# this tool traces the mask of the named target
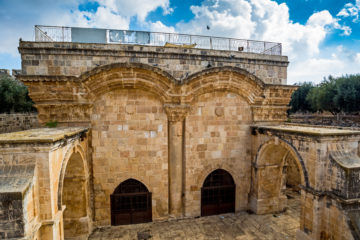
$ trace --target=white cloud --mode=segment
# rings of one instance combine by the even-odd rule
[[[336,19],[326,10],[319,12],[313,14],[304,25],[290,21],[289,14],[289,10],[286,4],[279,4],[270,0],[233,0],[213,1],[207,0],[200,6],[192,6],[191,9],[196,18],[187,23],[179,23],[176,28],[180,32],[189,32],[190,28],[192,33],[210,35],[226,36],[237,38],[264,40],[279,42],[283,43],[284,49],[286,54],[291,54],[292,58],[298,58],[303,56],[304,52],[311,56],[315,54],[319,53],[319,46],[331,29],[334,28],[343,30],[345,34],[349,34],[350,29],[340,25]],[[210,30],[205,29],[208,24],[210,26]]]
[[[341,76],[345,74],[355,74],[359,73],[360,65],[360,53],[355,52],[341,45],[340,45],[334,49],[323,49],[323,56],[319,55],[315,57],[311,57],[300,62],[296,62],[295,64],[290,64],[288,77],[290,79],[297,80],[291,82],[293,83],[297,82],[312,81],[318,83],[325,77],[330,75],[335,76]]]
[[[19,56],[17,49],[19,37],[25,40],[34,40],[34,25],[70,26],[111,28],[122,29],[128,29],[132,18],[136,17],[140,24],[147,26],[154,24],[145,22],[146,18],[150,12],[160,8],[163,10],[163,14],[169,14],[173,11],[170,7],[169,0],[97,0],[99,7],[94,11],[82,11],[78,10],[78,6],[86,0],[34,0],[30,1],[18,0],[0,0],[0,22],[1,36],[5,36],[0,39],[0,54],[5,53],[15,56]],[[155,23],[154,26],[159,28],[159,23]]]
[[[128,29],[130,22],[131,18],[136,16],[141,23],[146,25],[145,20],[149,13],[155,10],[160,7],[163,11],[164,16],[165,15],[169,14],[174,10],[169,7],[169,0],[154,0],[150,1],[146,0],[98,0],[97,2],[100,4],[95,13],[91,12],[83,11],[76,11],[71,14],[71,16],[73,19],[72,24],[76,23],[78,26],[95,27],[109,28],[124,29]]]
[[[355,56],[355,62],[360,65],[360,53],[357,53]]]
[[[128,29],[130,22],[130,17],[124,17],[114,12],[110,8],[103,6],[98,6],[96,13],[91,12],[81,11],[74,11],[70,16],[70,21],[72,25],[70,26],[93,27],[109,28],[124,29]]]
[[[150,31],[155,32],[163,32],[172,33],[176,32],[174,27],[169,27],[165,25],[161,22],[159,21],[155,21],[157,22],[152,22],[148,23],[150,24]]]
[[[190,22],[182,22],[176,25],[177,32],[189,32],[198,34],[222,36],[245,39],[252,39],[268,41],[281,42],[283,46],[283,53],[289,57],[290,62],[288,83],[292,83],[303,80],[303,76],[300,75],[307,71],[301,67],[308,60],[308,64],[315,63],[323,63],[327,66],[336,65],[341,66],[332,60],[327,61],[320,57],[322,44],[326,37],[335,29],[341,30],[344,35],[351,35],[351,29],[347,26],[341,25],[339,19],[331,15],[329,11],[325,10],[312,14],[305,24],[295,23],[290,20],[289,9],[285,3],[279,4],[271,0],[224,0],[220,1],[212,0],[206,0],[199,6],[192,6],[191,10],[195,16]],[[315,81],[322,78],[316,77],[319,75],[327,75],[325,69],[311,69]],[[210,30],[207,30],[206,25],[210,26]]]
[[[291,83],[299,82],[310,81],[317,83],[321,82],[324,77],[331,75],[337,77],[347,74],[355,74],[359,73],[360,61],[360,53],[356,54],[355,62],[345,60],[340,56],[333,54],[331,58],[310,58],[300,63],[295,65],[289,69],[289,78],[297,80]]]
[[[335,29],[342,31],[343,35],[351,35],[351,28],[341,24],[341,19],[348,17],[358,18],[360,0],[356,0],[355,4],[347,3],[335,18],[326,10],[312,14],[304,25],[290,20],[289,9],[285,3],[279,4],[271,0],[205,0],[199,5],[190,7],[195,17],[188,22],[180,22],[174,26],[166,26],[160,21],[153,22],[146,19],[151,11],[161,8],[164,15],[171,13],[169,0],[97,0],[99,7],[94,11],[79,11],[78,6],[86,0],[52,0],[50,5],[48,0],[34,0],[30,1],[16,0],[9,1],[0,0],[0,27],[2,31],[0,42],[0,53],[10,53],[17,57],[18,40],[21,36],[25,40],[33,40],[33,24],[78,26],[128,29],[131,21],[135,17],[140,25],[152,31],[173,32],[208,35],[279,42],[283,43],[283,54],[289,56],[290,65],[288,69],[288,84],[300,81],[321,81],[323,76],[351,73],[360,68],[360,53],[346,52],[345,48],[325,49],[322,44],[325,39]],[[211,30],[206,30],[208,25]]]
[[[343,9],[341,9],[337,15],[339,17],[346,18],[351,17],[353,22],[356,23],[357,23],[360,21],[359,17],[360,7],[360,0],[356,0],[355,3],[356,4],[350,3],[345,4]]]
[[[139,20],[143,22],[149,13],[150,12],[155,10],[159,7],[162,8],[164,15],[170,14],[174,10],[169,7],[169,0],[98,0],[99,4],[105,6],[114,12],[122,16],[128,17],[137,16]]]

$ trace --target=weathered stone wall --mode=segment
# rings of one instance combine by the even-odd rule
[[[2,239],[19,238],[24,236],[24,228],[22,200],[22,193],[0,193],[0,238]]]
[[[248,103],[240,96],[234,93],[222,92],[214,92],[201,95],[196,99],[186,120],[185,126],[186,132],[185,145],[186,158],[185,167],[185,210],[187,216],[200,216],[201,188],[208,174],[217,169],[223,169],[229,172],[234,179],[236,186],[236,211],[247,208],[248,197],[248,193],[250,189],[250,165],[251,161],[249,153],[251,145],[247,144],[250,131],[249,125],[252,119],[252,112]]]
[[[320,216],[321,222],[321,226],[320,239],[333,239],[346,240],[350,240],[354,239],[354,235],[352,235],[352,230],[350,229],[350,225],[348,221],[348,217],[343,210],[343,208],[339,202],[334,199],[328,197],[319,198],[318,202],[314,202],[319,206],[325,206],[321,210]]]
[[[198,49],[188,49],[180,48],[114,44],[91,44],[39,42],[24,42],[20,42],[19,50],[22,56],[22,73],[28,75],[70,76],[78,76],[96,67],[113,63],[141,63],[153,66],[156,66],[172,75],[178,80],[186,79],[186,77],[210,67],[217,67],[230,66],[244,69],[258,77],[268,84],[286,84],[288,60],[286,56],[277,56],[238,52]]]
[[[21,195],[20,204],[22,209],[21,216],[23,223],[22,236],[32,239],[39,237],[38,239],[60,239],[64,235],[62,217],[62,206],[60,198],[62,194],[61,176],[65,173],[67,162],[73,152],[82,150],[82,161],[86,162],[87,158],[86,154],[88,141],[86,137],[81,141],[79,136],[73,138],[59,139],[59,134],[57,129],[47,129],[43,130],[32,130],[30,139],[35,138],[36,140],[32,141],[26,140],[25,132],[15,133],[10,133],[14,137],[9,137],[9,141],[0,140],[0,192],[13,192]],[[50,139],[46,139],[51,131],[55,131],[55,140]],[[41,133],[45,133],[45,140],[41,139],[36,139]],[[85,192],[87,199],[90,192],[87,184]],[[90,206],[86,203],[86,210]],[[15,139],[20,137],[20,141]],[[76,225],[72,228],[77,229]],[[86,172],[89,173],[88,167]],[[9,223],[13,223],[12,219]],[[10,210],[12,211],[11,205]]]
[[[37,114],[38,113],[16,113],[12,114],[0,114],[0,133],[4,133],[24,130],[38,127],[40,126],[38,121]]]
[[[357,233],[354,236],[350,224],[358,227],[356,222],[349,220],[348,214],[359,210],[358,198],[359,194],[359,173],[360,159],[358,155],[359,143],[359,135],[352,130],[341,130],[326,128],[315,128],[290,125],[289,127],[284,126],[282,131],[265,127],[261,130],[254,132],[253,142],[260,150],[254,154],[253,173],[254,178],[252,186],[251,199],[251,207],[259,213],[275,211],[274,201],[282,202],[277,210],[285,209],[287,200],[281,200],[283,194],[267,195],[269,193],[275,193],[276,188],[282,190],[278,183],[283,171],[282,161],[287,154],[291,154],[300,172],[301,180],[301,201],[300,230],[298,234],[298,239],[354,239]],[[272,172],[274,168],[280,168],[277,173]],[[271,160],[279,161],[275,166]]]
[[[358,239],[352,234],[353,230],[351,229],[349,219],[345,211],[343,211],[343,208],[339,202],[334,199],[324,196],[319,196],[308,193],[302,191],[301,197],[303,217],[301,217],[300,222],[300,229],[302,230],[297,232],[297,239],[306,240],[315,239],[319,239],[321,240],[326,239],[349,240]]]
[[[38,195],[35,195],[37,188],[36,183],[37,183],[34,170],[34,165],[31,161],[27,162],[23,162],[24,158],[14,153],[8,149],[4,149],[0,147],[0,172],[0,239],[9,239],[28,236],[33,236],[34,232],[33,228],[38,224],[38,206],[35,201],[38,199]]]
[[[117,90],[108,92],[98,98],[95,102],[91,117],[92,121],[92,136],[95,202],[95,220],[98,225],[110,225],[110,195],[120,183],[130,178],[136,179],[144,184],[152,194],[152,202],[153,220],[167,218],[168,210],[168,126],[167,117],[164,111],[162,104],[156,96],[147,92],[139,90]]]

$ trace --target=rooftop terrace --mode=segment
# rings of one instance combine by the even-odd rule
[[[173,33],[153,32],[109,29],[87,28],[70,27],[50,26],[45,26],[35,25],[35,42],[65,42],[88,43],[113,44],[128,44],[154,46],[179,47],[188,48],[205,49],[229,51],[233,51],[282,56],[282,47],[280,43],[260,41],[239,39],[208,36]]]

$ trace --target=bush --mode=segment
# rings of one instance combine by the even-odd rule
[[[50,120],[50,121],[45,123],[46,126],[50,128],[56,128],[58,124],[58,123],[55,119],[55,121]]]
[[[11,78],[10,76],[0,76],[0,113],[28,112],[33,112],[37,110],[33,107],[33,103],[28,94],[27,87],[22,84],[16,80]]]

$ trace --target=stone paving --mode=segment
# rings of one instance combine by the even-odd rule
[[[89,239],[94,240],[113,240],[117,239],[142,240],[148,239],[155,240],[179,240],[183,239],[210,240],[229,240],[233,239],[240,240],[253,240],[257,239],[276,240],[295,239],[296,232],[299,228],[300,200],[299,194],[292,192],[288,192],[288,208],[285,212],[278,214],[257,215],[244,212],[189,219],[160,222],[155,222],[143,224],[117,226],[108,227],[97,229],[92,234]]]

